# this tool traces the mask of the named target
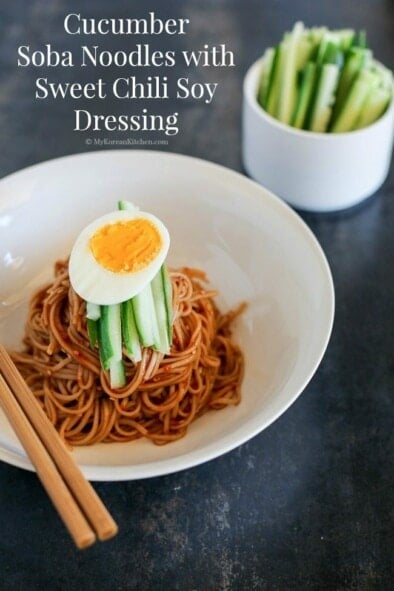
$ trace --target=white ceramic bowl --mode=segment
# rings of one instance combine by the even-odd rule
[[[206,270],[212,286],[221,292],[217,302],[225,310],[246,299],[249,307],[236,323],[235,336],[244,351],[246,364],[241,403],[236,407],[208,413],[194,422],[185,438],[165,446],[156,446],[146,440],[124,443],[102,444],[74,449],[75,457],[87,477],[96,480],[116,480],[148,477],[188,468],[227,452],[262,430],[282,414],[297,397],[313,375],[326,348],[333,321],[334,297],[331,275],[322,250],[307,226],[290,208],[262,187],[239,174],[219,166],[189,157],[157,152],[127,151],[102,151],[62,158],[27,168],[0,181],[0,341],[9,347],[20,348],[28,301],[35,289],[51,277],[54,261],[69,254],[72,244],[83,227],[91,220],[115,209],[117,199],[131,199],[144,210],[156,214],[168,227],[171,239],[168,261],[171,266],[195,266]],[[0,459],[27,469],[32,467],[4,416],[0,411]]]
[[[360,130],[338,134],[320,133],[298,130],[282,123],[272,117],[261,108],[256,99],[261,67],[260,59],[249,68],[244,81],[243,94],[243,163],[248,174],[257,181],[297,208],[313,211],[329,211],[342,209],[355,205],[374,193],[384,181],[389,169],[393,144],[394,118],[394,100],[384,115],[372,125]]]

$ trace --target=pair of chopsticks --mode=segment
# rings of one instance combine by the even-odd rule
[[[118,530],[117,525],[92,487],[83,475],[55,429],[41,408],[4,347],[0,343],[0,403],[15,432],[36,470],[37,474],[78,548],[85,548],[93,544],[97,539],[104,541],[114,536]]]

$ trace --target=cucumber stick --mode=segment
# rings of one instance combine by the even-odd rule
[[[273,116],[285,123],[290,123],[294,110],[297,98],[297,82],[298,74],[311,54],[312,45],[309,39],[304,33],[304,24],[298,21],[292,30],[274,50],[266,51],[263,61],[263,71],[259,94],[260,104]]]
[[[357,119],[355,125],[355,129],[360,129],[369,125],[375,121],[384,113],[388,106],[392,97],[390,91],[384,88],[378,88],[370,91],[363,105],[362,110]]]
[[[135,321],[132,300],[129,300],[121,304],[121,313],[122,335],[123,340],[126,352],[128,355],[135,363],[141,361],[141,348],[137,329]]]
[[[102,306],[86,301],[87,326],[90,344],[93,348],[98,344],[100,360],[103,368],[109,372],[111,387],[116,388],[122,387],[126,383],[125,369],[122,359],[123,351],[135,364],[142,360],[142,347],[151,347],[165,354],[169,352],[172,340],[172,285],[166,267],[164,263],[153,280],[139,293],[129,300],[120,304]],[[118,209],[138,212],[138,208],[128,201],[122,200],[118,202]]]
[[[126,200],[119,200],[118,203],[118,209],[121,210],[125,210],[129,211],[138,212],[139,210],[139,208],[132,203]]]
[[[327,33],[328,31],[327,27],[323,26],[324,27],[314,27],[310,29],[306,29],[305,33],[308,38],[308,39],[312,44],[316,50],[321,42],[323,38]]]
[[[86,317],[89,319],[94,320],[98,320],[100,317],[100,306],[91,302],[86,302]]]
[[[340,42],[341,48],[344,51],[346,51],[354,44],[356,37],[355,31],[352,29],[344,29],[336,31],[336,34]]]
[[[153,347],[158,350],[160,347],[160,338],[158,325],[156,315],[155,306],[153,298],[151,284],[149,283],[141,292],[132,298],[132,302],[135,321],[141,345],[148,347]]]
[[[368,70],[362,70],[359,74],[353,84],[343,104],[342,108],[334,122],[331,128],[331,132],[345,132],[355,129],[357,121],[362,114],[363,108],[368,96],[379,83],[379,78],[372,72]]]
[[[308,62],[305,67],[302,73],[299,94],[298,99],[292,121],[293,126],[299,129],[303,128],[308,108],[312,97],[315,84],[316,74],[316,64],[312,62]]]
[[[360,30],[362,31],[359,31],[355,38],[354,43],[354,45],[362,48],[366,48],[367,46],[366,34],[365,30]]]
[[[122,337],[126,352],[135,363],[141,360],[141,346],[148,347],[153,347],[164,354],[168,353],[172,340],[172,288],[166,267],[163,265],[150,284],[130,300],[121,304]]]
[[[308,35],[304,31],[302,36],[300,37],[297,49],[296,62],[296,66],[297,76],[300,74],[307,62],[311,60],[313,55],[314,50],[314,46]]]
[[[258,94],[258,99],[259,103],[263,106],[265,105],[268,93],[269,83],[274,61],[275,51],[273,48],[268,48],[265,53],[262,59],[262,65],[260,82]]]
[[[112,388],[116,389],[120,388],[124,386],[126,382],[126,378],[124,365],[122,360],[117,360],[115,361],[111,361],[109,369],[110,377],[110,383]]]
[[[131,299],[123,303],[106,306],[100,306],[100,316],[98,320],[87,319],[89,338],[92,348],[98,343],[101,365],[105,370],[109,370],[111,387],[118,388],[123,386],[125,382],[125,375],[124,366],[122,361],[123,347],[126,355],[136,364],[142,359],[142,347],[152,347],[166,355],[169,351],[172,341],[172,290],[171,283],[165,264],[164,264],[151,282],[138,294]]]
[[[101,306],[101,312],[99,338],[102,347],[104,364],[107,370],[111,361],[122,359],[122,349],[121,326],[120,307],[119,303],[107,306]]]
[[[95,346],[98,342],[98,321],[87,318],[87,326],[89,341],[92,348],[96,347]]]
[[[268,88],[265,97],[265,104],[263,105],[268,113],[273,116],[276,116],[280,87],[281,70],[283,66],[283,62],[285,57],[283,54],[283,49],[281,45],[279,45],[275,48],[272,66],[268,84]]]
[[[159,299],[163,300],[159,293],[153,294],[154,279],[151,283],[151,288],[156,317],[153,313],[151,303],[151,298],[149,294],[149,290],[139,298],[131,300],[122,304],[122,329],[125,348],[130,357],[136,362],[141,360],[141,344],[145,346],[154,346],[163,352],[167,352],[169,348],[169,342],[163,340],[162,335],[161,322],[157,322],[157,315],[161,308]],[[118,205],[119,210],[138,211],[135,205],[128,201],[124,200],[119,200]],[[136,316],[139,318],[136,323]],[[147,297],[147,301],[142,301]],[[142,317],[145,313],[146,317]],[[158,276],[161,276],[159,271]],[[147,345],[148,342],[152,344]]]
[[[151,283],[152,293],[155,309],[159,338],[159,344],[158,349],[161,353],[166,354],[169,352],[170,346],[167,323],[167,315],[164,288],[161,271],[158,272]]]
[[[120,364],[122,364],[122,344],[121,321],[121,309],[120,304],[115,304],[108,306],[101,306],[101,314],[99,323],[98,340],[99,342],[100,356],[104,369],[109,370],[111,387],[118,388],[124,385],[124,378],[120,369]]]
[[[332,111],[332,106],[335,99],[335,90],[337,86],[339,75],[339,69],[337,65],[333,64],[324,64],[321,69],[320,75],[318,79],[315,97],[307,124],[307,129],[317,132],[324,132],[327,130]]]
[[[302,23],[296,23],[288,39],[283,44],[283,56],[282,66],[280,74],[280,94],[279,92],[276,114],[277,118],[284,123],[289,123],[293,114],[296,100],[297,64],[297,59],[298,51],[304,28]]]
[[[380,82],[380,87],[384,88],[392,92],[393,88],[393,74],[391,70],[378,62],[372,59],[370,63],[370,69],[379,76]]]
[[[339,79],[338,87],[336,95],[335,107],[333,117],[335,118],[340,110],[353,83],[359,73],[364,67],[371,56],[370,50],[361,49],[356,47],[357,48],[351,48],[347,57]]]
[[[172,284],[168,272],[167,266],[163,263],[161,270],[161,274],[163,286],[164,294],[164,298],[166,310],[167,327],[168,339],[170,344],[172,343],[173,329],[173,320],[172,297]]]
[[[283,123],[301,129],[319,132],[329,132],[349,131],[370,125],[384,113],[393,97],[393,76],[390,70],[373,59],[372,51],[367,47],[365,31],[357,32],[351,29],[330,30],[326,27],[305,28],[302,22],[297,22],[291,31],[285,33],[279,43],[273,48],[266,49],[262,61],[260,80],[257,92],[258,103],[271,115]],[[378,84],[371,74],[377,74],[379,79]],[[357,97],[356,90],[360,93]]]
[[[304,128],[316,132],[324,132],[327,130],[335,98],[335,92],[338,84],[340,69],[343,59],[343,55],[333,34],[327,33],[321,42],[316,60],[316,73],[315,77],[314,88],[305,120]]]

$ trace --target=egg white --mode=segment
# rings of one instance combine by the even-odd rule
[[[107,214],[97,219],[84,228],[78,237],[72,249],[69,262],[69,273],[71,285],[77,294],[86,301],[101,305],[110,305],[120,303],[133,297],[141,291],[155,276],[164,262],[168,252],[170,241],[168,230],[160,220],[155,216],[146,212],[122,210]],[[131,273],[118,273],[110,271],[99,264],[94,257],[89,246],[90,239],[102,226],[124,220],[130,220],[143,217],[153,223],[157,229],[161,238],[161,248],[154,260],[141,270]]]

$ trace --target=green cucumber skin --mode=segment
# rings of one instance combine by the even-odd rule
[[[315,100],[311,116],[309,122],[308,129],[317,132],[323,132],[327,131],[332,111],[332,107],[335,99],[335,90],[337,86],[339,75],[339,67],[333,64],[325,64],[322,68]]]
[[[260,104],[263,108],[265,106],[268,93],[270,79],[273,66],[275,51],[273,48],[268,48],[265,53],[262,59],[262,69],[259,88],[257,97]]]
[[[90,346],[94,348],[98,342],[98,321],[87,318],[87,328]]]
[[[155,308],[160,343],[158,349],[162,354],[168,354],[170,348],[170,344],[168,336],[167,317],[165,294],[161,270],[160,270],[151,282],[153,299]]]
[[[134,315],[141,346],[158,348],[160,346],[160,342],[155,309],[152,293],[151,284],[148,284],[141,292],[132,298]]]
[[[172,283],[169,275],[167,266],[164,263],[161,269],[161,274],[165,299],[165,303],[167,319],[167,326],[168,340],[171,346],[173,338],[173,300]]]
[[[383,115],[389,104],[391,99],[391,95],[390,91],[384,88],[379,88],[371,92],[370,92],[363,106],[363,108],[356,122],[355,127],[356,129],[360,129],[371,124]]]
[[[356,130],[371,124],[383,115],[392,97],[392,74],[390,70],[373,59],[372,51],[368,48],[365,31],[356,31],[350,28],[344,29],[330,30],[326,27],[314,27],[305,29],[302,23],[296,23],[291,31],[284,33],[281,41],[273,48],[268,48],[263,57],[263,65],[257,100],[269,114],[283,123],[288,124],[296,128],[319,132],[331,132],[335,133]],[[379,83],[370,82],[370,88],[365,80],[362,84],[358,80],[360,75],[367,80],[370,76],[364,72],[379,73]],[[307,63],[312,63],[316,69],[314,77],[312,73],[312,67]],[[358,95],[353,90],[355,83]]]
[[[141,347],[152,347],[164,354],[168,353],[172,340],[172,286],[165,265],[163,265],[152,282],[145,287],[137,296],[121,304],[99,307],[98,320],[87,319],[89,339],[92,347],[98,344],[101,364],[105,370],[110,370],[114,363],[122,359],[122,342],[127,355],[136,363],[141,361],[142,355]]]
[[[343,30],[338,30],[336,33],[340,42],[341,49],[346,52],[354,43],[356,38],[356,34],[354,30],[352,29],[341,29]]]
[[[344,102],[341,110],[338,114],[331,127],[331,131],[334,133],[339,133],[354,130],[357,120],[362,114],[363,108],[369,93],[373,90],[374,86],[378,87],[379,81],[378,76],[367,70],[363,70],[359,74],[353,84]]]
[[[314,88],[316,73],[316,65],[312,62],[308,62],[305,67],[302,73],[298,102],[296,106],[292,122],[292,126],[299,129],[303,128],[308,107],[310,103]]]
[[[265,109],[270,115],[275,116],[277,107],[278,99],[278,91],[280,79],[280,72],[282,59],[283,50],[279,44],[275,49],[275,56],[274,54],[272,69],[267,92],[266,96]]]
[[[100,357],[102,367],[106,370],[109,370],[110,362],[113,354],[113,350],[105,336],[105,330],[103,327],[103,319],[101,318],[98,322],[98,341]]]
[[[123,345],[125,351],[135,363],[141,361],[142,355],[141,346],[152,347],[164,354],[169,352],[172,339],[172,287],[164,264],[156,275],[155,282],[150,283],[138,294],[124,303],[105,306],[100,306],[91,302],[86,302],[86,310],[87,330],[90,344],[92,348],[98,346],[99,357],[102,368],[109,372],[110,383],[112,388],[121,388],[126,382],[125,370],[122,358],[123,354]],[[128,201],[120,200],[117,209],[138,212],[138,208]],[[157,322],[160,317],[160,326]]]
[[[99,327],[98,336],[100,356],[103,368],[109,371],[110,382],[111,388],[117,389],[123,386],[126,381],[124,367],[122,359],[121,311],[121,304],[114,304],[109,306],[101,306],[101,316],[99,322]]]
[[[135,321],[132,300],[129,300],[121,304],[121,312],[122,334],[125,349],[128,354],[135,363],[141,361],[141,348]]]
[[[356,36],[354,41],[354,45],[358,47],[363,48],[365,49],[367,46],[367,42],[366,31],[364,30],[360,30]]]
[[[109,369],[110,363],[113,361],[118,361],[122,359],[121,321],[120,312],[120,304],[115,304],[108,306],[101,306],[101,317],[99,323],[99,331],[98,333],[100,349],[103,361],[103,365],[105,369]]]
[[[297,76],[299,67],[299,63],[298,59],[301,52],[304,29],[304,25],[300,22],[296,22],[287,42],[286,53],[286,59],[283,67],[281,85],[281,90],[279,95],[277,116],[282,123],[290,124],[294,111],[297,100]]]
[[[359,48],[352,48],[349,52],[347,56],[343,67],[341,73],[336,94],[336,99],[333,114],[333,120],[335,119],[342,107],[350,90],[352,85],[360,72],[367,64],[368,61],[371,57],[369,50],[363,50]]]
[[[138,212],[139,210],[137,206],[136,206],[132,203],[126,200],[119,200],[118,203],[118,209],[121,210],[127,211]]]

